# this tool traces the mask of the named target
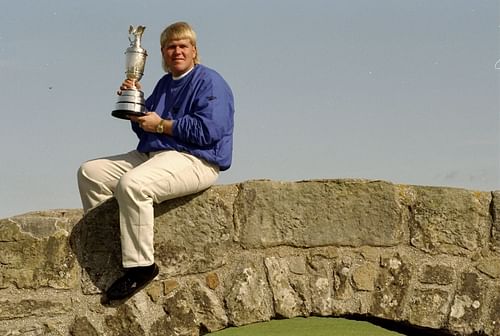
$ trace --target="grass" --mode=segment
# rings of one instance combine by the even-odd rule
[[[390,331],[365,321],[358,321],[341,318],[332,318],[311,317],[307,318],[298,318],[282,320],[274,320],[267,322],[253,324],[240,327],[233,327],[209,334],[211,336],[389,336],[404,335],[393,331]]]

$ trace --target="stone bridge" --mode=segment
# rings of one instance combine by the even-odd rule
[[[202,335],[216,330],[279,318],[306,316],[373,318],[392,321],[428,332],[436,330],[441,334],[458,335],[500,335],[500,192],[483,192],[450,188],[398,185],[382,181],[354,180],[314,180],[298,182],[283,182],[261,180],[214,187],[204,192],[156,206],[155,257],[162,270],[153,283],[126,303],[117,307],[106,307],[100,304],[102,291],[119,275],[121,264],[117,204],[113,199],[83,217],[81,210],[57,210],[34,212],[0,220],[0,335],[141,335]]]

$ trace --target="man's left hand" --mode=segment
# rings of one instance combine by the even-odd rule
[[[133,122],[137,122],[142,129],[147,132],[156,132],[156,128],[162,120],[160,116],[155,112],[145,112],[147,113],[143,116],[130,116],[130,118]]]

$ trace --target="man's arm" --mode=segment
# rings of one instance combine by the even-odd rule
[[[210,146],[223,138],[232,127],[233,121],[233,99],[232,94],[229,88],[222,78],[215,77],[210,80],[206,80],[203,86],[198,92],[190,113],[184,115],[180,118],[172,121],[171,133],[175,137],[186,143],[194,144],[203,147]]]
[[[161,123],[163,126],[163,132],[160,133],[166,134],[172,136],[173,125],[173,121],[171,120],[162,119],[156,112],[148,112],[143,116],[130,116],[130,119],[134,122],[138,123],[139,125],[144,131],[149,132],[157,133],[158,127]]]

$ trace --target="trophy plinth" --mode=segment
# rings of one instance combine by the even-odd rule
[[[126,89],[128,90],[123,90],[119,96],[118,100],[115,105],[115,110],[112,111],[112,116],[122,119],[130,119],[129,116],[132,115],[140,116],[145,114],[146,110],[145,105],[144,95],[142,91],[135,89]]]
[[[129,32],[130,47],[125,51],[126,59],[126,78],[137,82],[142,78],[144,70],[147,53],[145,49],[140,46],[141,40],[145,27],[140,25],[136,28],[130,25]],[[146,113],[145,101],[143,92],[134,87],[126,90],[122,90],[115,105],[115,110],[112,111],[112,116],[122,119],[130,119],[130,115],[140,116]]]

